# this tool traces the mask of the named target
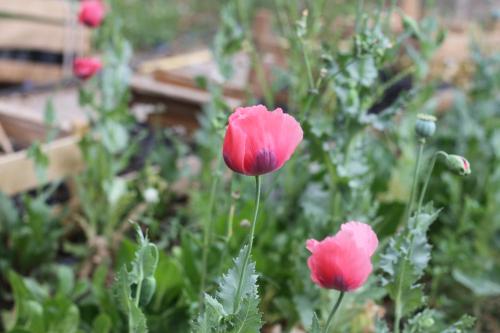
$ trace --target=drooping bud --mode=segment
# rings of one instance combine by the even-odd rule
[[[435,133],[436,127],[436,119],[434,116],[425,114],[418,114],[415,129],[416,132],[419,137],[424,139],[430,137]]]
[[[446,164],[448,168],[452,171],[457,173],[463,176],[469,175],[471,173],[470,164],[467,159],[461,156],[452,154],[448,154],[446,157]]]

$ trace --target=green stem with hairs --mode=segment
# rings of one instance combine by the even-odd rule
[[[200,295],[200,301],[203,297],[203,294],[205,289],[206,283],[208,264],[208,254],[210,249],[210,245],[213,231],[213,213],[215,202],[215,198],[217,190],[219,178],[220,177],[219,172],[222,162],[222,154],[218,157],[215,175],[212,179],[208,210],[208,220],[207,220],[203,230],[204,233],[203,238],[202,268],[201,276]]]
[[[418,182],[421,159],[423,154],[423,150],[425,145],[425,139],[420,137],[419,142],[419,147],[413,177],[413,181],[409,201],[406,208],[405,215],[405,222],[408,226],[410,216],[413,209],[413,203],[415,195]],[[395,308],[394,329],[394,333],[400,333],[400,324],[403,310],[402,301],[402,283],[404,279],[404,275],[406,274],[406,260],[404,260],[402,264],[401,271],[401,277],[399,281],[395,299]],[[407,257],[411,257],[411,246],[410,251]],[[412,239],[409,240],[412,242]]]
[[[335,304],[330,313],[326,323],[325,326],[324,333],[328,333],[329,328],[331,324],[332,320],[342,301],[345,294],[345,292],[340,292],[339,296]]]
[[[405,223],[408,223],[411,212],[413,209],[414,198],[415,196],[420,168],[422,155],[423,155],[423,151],[425,144],[425,139],[421,138],[420,140],[419,138],[419,145],[415,167],[413,177],[413,181],[411,189],[410,196],[407,206],[406,206],[404,219]]]
[[[433,154],[433,155],[429,169],[422,189],[420,195],[417,208],[417,215],[420,213],[423,203],[424,198],[426,193],[429,182],[434,168],[438,157],[441,156],[447,157],[447,153],[443,151],[438,151]]]
[[[250,259],[253,243],[255,231],[256,223],[258,215],[260,203],[261,191],[261,180],[260,176],[255,176],[256,183],[255,204],[255,208],[253,220],[251,226],[251,230],[249,238],[249,244],[245,256],[244,261],[238,283],[234,305],[234,313],[237,312],[240,304],[241,296],[241,291],[243,283],[244,276],[246,275],[246,270]]]

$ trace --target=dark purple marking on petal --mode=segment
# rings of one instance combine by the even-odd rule
[[[335,276],[333,284],[334,288],[340,291],[347,291],[348,285],[347,287],[347,283],[344,280],[343,276],[339,275]]]
[[[274,171],[278,163],[276,156],[274,152],[268,149],[262,149],[255,157],[254,163],[251,166],[249,172],[255,175],[264,174],[269,172]]]

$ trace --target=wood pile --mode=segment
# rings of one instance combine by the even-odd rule
[[[249,78],[249,65],[248,58],[242,54],[235,57],[235,76],[225,81],[217,69],[217,65],[209,49],[203,49],[175,56],[164,57],[144,62],[139,66],[138,73],[133,78],[131,84],[134,103],[159,105],[162,109],[149,114],[148,121],[155,126],[181,126],[191,132],[198,128],[198,118],[203,107],[211,101],[211,94],[206,88],[198,85],[200,78],[204,78],[209,84],[213,83],[222,86],[224,99],[229,108],[233,109],[241,105],[246,93],[246,88]]]
[[[33,160],[28,156],[27,147],[36,142],[44,143],[42,147],[49,160],[45,183],[60,180],[83,171],[84,165],[78,144],[82,133],[86,130],[86,122],[83,110],[78,108],[76,92],[64,90],[57,93],[42,93],[27,95],[20,94],[13,96],[5,97],[0,100],[0,191],[9,195],[13,195],[33,189],[43,185],[37,177]],[[49,97],[53,100],[56,120],[54,128],[50,129],[44,124],[43,116],[46,102]],[[46,142],[49,130],[55,130],[56,138],[50,142]]]
[[[76,54],[87,53],[90,49],[90,32],[76,22],[77,18],[78,2],[59,0],[0,0],[0,59],[0,83],[9,84],[16,84],[24,82],[43,83],[51,83],[71,76],[72,60]]]

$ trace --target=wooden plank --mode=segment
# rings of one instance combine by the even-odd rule
[[[13,148],[11,143],[3,127],[1,121],[0,123],[0,145],[5,153],[13,153]]]
[[[131,81],[131,88],[137,98],[144,100],[148,99],[153,99],[159,102],[177,101],[189,103],[200,106],[209,103],[211,99],[211,95],[207,92],[185,87],[181,87],[171,84],[158,82],[147,76],[135,75]],[[229,107],[233,109],[241,105],[241,100],[234,98],[226,97],[225,100]]]
[[[78,144],[81,138],[77,136],[69,136],[45,145],[42,148],[49,158],[49,166],[47,172],[47,182],[63,179],[68,176],[77,174],[84,169],[84,162]],[[33,161],[27,157],[27,151],[21,151],[16,153],[0,157],[0,190],[8,195],[12,195],[35,188],[41,185],[38,180],[35,173]]]
[[[36,140],[43,140],[46,136],[46,130],[42,123],[26,117],[13,115],[4,112],[0,105],[0,121],[5,131],[6,135],[14,141],[18,145],[27,146]]]
[[[0,82],[14,83],[26,81],[31,81],[35,83],[40,83],[55,82],[61,80],[63,77],[63,70],[62,66],[24,62],[6,59],[0,59]]]
[[[0,49],[37,50],[58,53],[63,53],[68,50],[68,46],[73,46],[74,51],[78,45],[82,49],[78,51],[84,52],[88,51],[90,47],[88,40],[88,31],[75,24],[74,28],[69,25],[55,25],[47,24],[42,22],[26,21],[11,19],[0,19]]]
[[[168,71],[188,66],[202,63],[212,61],[212,55],[210,51],[205,49],[176,56],[166,57],[158,59],[151,60],[143,62],[139,67],[139,72],[146,75],[151,74],[155,71],[160,70]]]
[[[50,20],[63,23],[66,22],[71,12],[70,2],[62,0],[0,0],[0,13],[16,16],[25,16]]]

